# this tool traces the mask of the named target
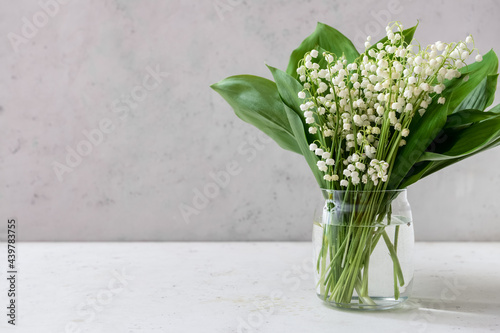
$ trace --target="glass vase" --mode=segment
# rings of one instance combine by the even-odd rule
[[[412,289],[414,237],[411,209],[407,199],[407,193],[405,189],[389,191],[350,191],[322,190],[323,196],[320,209],[316,211],[313,227],[313,243],[316,292],[319,298],[331,306],[342,308],[368,310],[378,310],[394,308],[406,300],[410,295]]]

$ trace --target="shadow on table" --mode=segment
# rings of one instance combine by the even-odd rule
[[[431,325],[444,325],[448,326],[493,329],[492,323],[498,323],[500,316],[500,285],[497,281],[497,277],[486,275],[480,275],[473,271],[466,275],[455,275],[448,271],[441,271],[436,274],[416,276],[413,296],[399,308],[387,311],[386,316],[395,319],[404,319],[408,321],[408,328],[405,332],[424,332]]]
[[[439,313],[444,313],[448,312],[464,314],[479,315],[489,315],[500,316],[500,304],[492,302],[491,303],[486,300],[482,302],[478,301],[450,300],[445,301],[440,299],[424,298],[414,299],[408,305],[410,311],[425,311]]]
[[[474,329],[489,330],[493,329],[497,324],[500,311],[500,305],[497,301],[489,303],[488,300],[479,301],[475,300],[443,300],[439,297],[435,298],[413,298],[400,308],[388,311],[387,317],[400,320],[404,318],[408,323],[407,329],[402,332],[427,332],[432,326],[435,330],[436,326]]]

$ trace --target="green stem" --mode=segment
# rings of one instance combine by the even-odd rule
[[[394,272],[394,296],[396,300],[398,300],[400,295],[398,284],[398,279],[396,271],[397,270],[395,262],[393,262]],[[394,251],[397,256],[398,239],[399,231],[399,225],[397,225],[395,229],[394,244]]]
[[[369,297],[367,292],[365,291],[363,291],[363,287],[360,282],[358,277],[355,287],[355,288],[359,298],[362,302],[363,304],[367,305],[371,305],[375,306],[377,304],[371,299],[373,298]]]
[[[404,284],[404,279],[401,267],[400,266],[399,260],[392,244],[385,230],[384,230],[382,234],[384,240],[389,251],[394,264],[394,269],[399,280],[401,286],[405,285]]]

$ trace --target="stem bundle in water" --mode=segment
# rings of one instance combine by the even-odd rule
[[[399,287],[405,284],[402,270],[397,255],[397,246],[399,230],[399,225],[395,230],[394,241],[391,241],[386,229],[391,224],[391,205],[394,195],[377,192],[343,192],[341,200],[330,195],[323,210],[322,233],[322,244],[317,259],[316,269],[319,277],[317,286],[321,295],[325,301],[348,305],[356,295],[358,302],[367,306],[376,305],[369,292],[369,268],[371,255],[382,236],[393,264],[394,296],[395,301],[399,298]]]

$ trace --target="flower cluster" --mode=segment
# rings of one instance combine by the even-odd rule
[[[472,37],[467,37],[465,42],[453,43],[437,42],[423,49],[413,44],[407,44],[402,36],[403,27],[397,21],[386,28],[387,40],[371,46],[369,36],[365,44],[366,50],[360,57],[350,64],[345,57],[325,52],[320,55],[318,50],[314,49],[307,53],[299,64],[297,72],[304,89],[298,93],[298,97],[303,100],[301,107],[309,131],[316,139],[309,147],[320,158],[316,165],[324,174],[324,179],[335,186],[348,187],[351,183],[354,187],[363,184],[372,188],[387,181],[390,175],[390,168],[399,147],[406,144],[405,138],[410,134],[410,124],[415,115],[422,116],[432,104],[446,104],[445,89],[445,81],[460,77],[459,69],[465,65],[465,60],[476,50],[468,47],[473,43]],[[481,61],[481,55],[476,55],[476,61]]]

